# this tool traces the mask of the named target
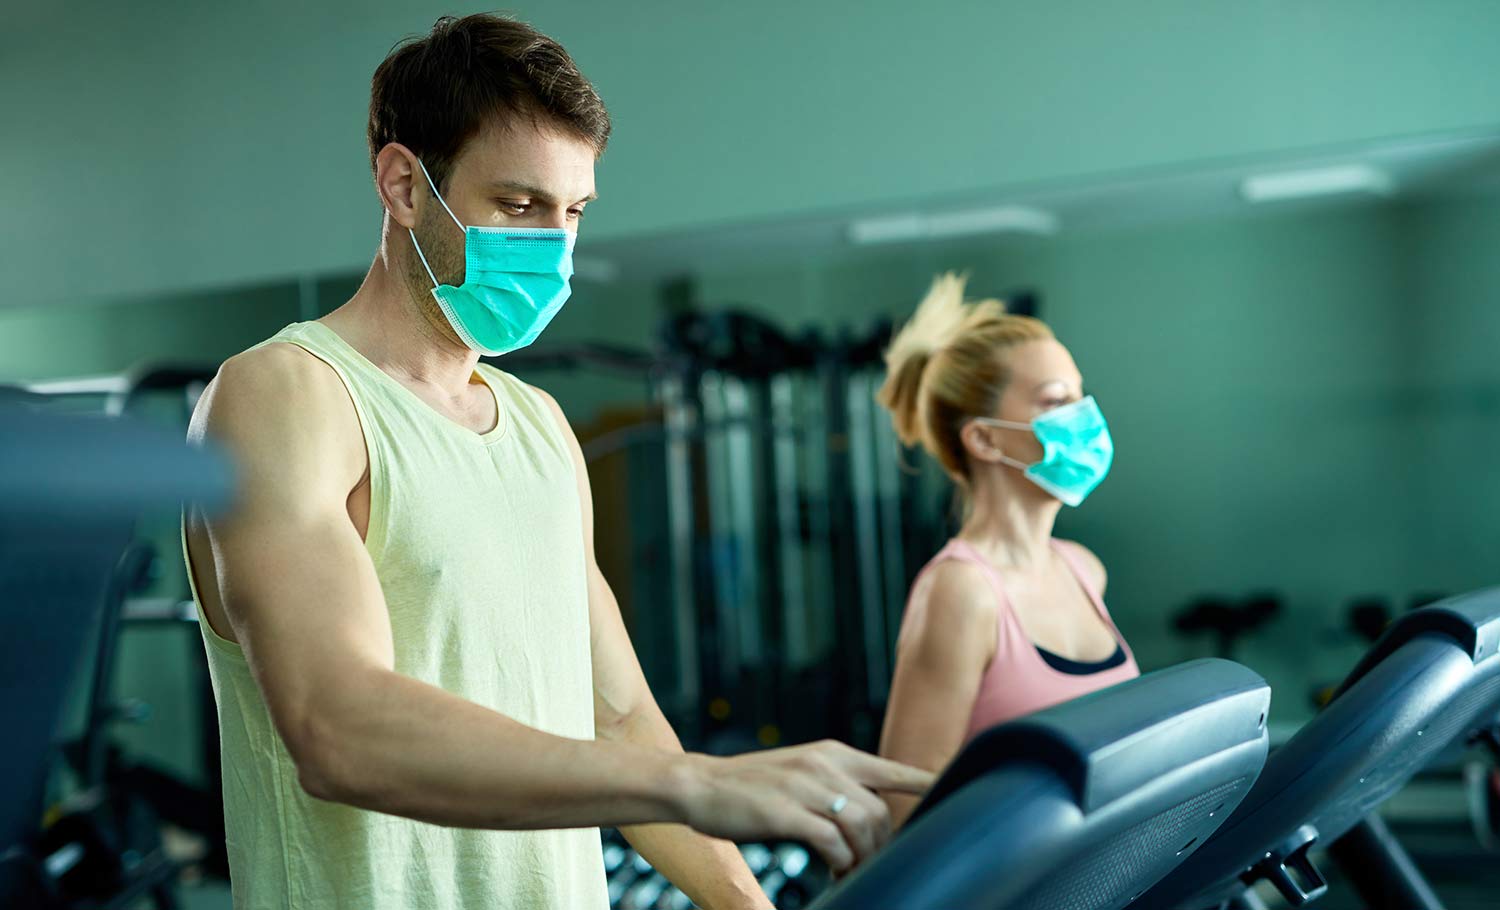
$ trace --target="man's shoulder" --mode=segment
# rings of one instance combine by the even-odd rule
[[[304,348],[294,343],[274,338],[227,359],[220,367],[215,381],[222,389],[246,392],[306,391],[315,394],[324,389],[340,387],[342,383],[330,365]]]
[[[286,449],[363,450],[358,418],[342,381],[330,365],[297,345],[273,340],[226,359],[198,402],[190,429],[190,436],[216,436],[240,450],[282,447]]]

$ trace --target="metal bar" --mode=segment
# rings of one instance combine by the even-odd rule
[[[120,633],[126,596],[146,571],[154,553],[147,544],[133,543],[121,556],[110,576],[101,613],[89,699],[87,727],[83,735],[83,765],[81,772],[84,787],[96,787],[105,785],[110,741],[109,726],[118,714],[113,688]]]
[[[878,523],[873,434],[871,430],[873,400],[864,394],[856,376],[850,376],[846,386],[850,467],[857,554],[857,568],[860,592],[862,644],[867,665],[866,680],[869,705],[882,705],[888,692],[889,678],[886,638],[884,596]]]
[[[899,440],[890,421],[877,411],[872,426],[875,448],[875,475],[879,496],[880,536],[884,577],[884,604],[886,616],[886,658],[893,663],[895,639],[905,607],[907,576],[905,557],[906,530],[903,525],[901,457]],[[861,384],[867,399],[873,401],[884,374],[866,371]]]
[[[804,493],[808,499],[806,544],[803,553],[807,570],[804,576],[810,603],[819,605],[819,609],[809,611],[809,660],[815,659],[834,650],[837,639],[839,586],[835,578],[835,552],[832,537],[832,505],[829,476],[832,458],[830,447],[832,439],[828,421],[827,402],[821,394],[821,382],[815,378],[808,382],[802,416],[803,436],[798,442],[798,455],[803,465]]]
[[[1328,853],[1371,910],[1443,910],[1443,905],[1417,866],[1379,815],[1373,813],[1329,846]]]
[[[739,595],[736,565],[743,555],[737,548],[735,536],[735,511],[737,503],[728,489],[732,472],[728,450],[730,429],[722,433],[706,433],[703,442],[708,535],[709,595],[717,653],[711,665],[719,691],[711,694],[721,697],[741,676],[741,647],[736,604]],[[716,371],[704,372],[699,384],[699,399],[705,424],[725,421],[727,414],[724,374]]]
[[[786,664],[790,667],[802,666],[811,660],[807,607],[802,525],[798,492],[797,421],[794,379],[787,373],[770,379],[770,422],[775,472],[775,515],[779,538],[781,595],[783,614],[782,626]]]
[[[763,658],[763,605],[761,572],[763,565],[758,516],[759,497],[757,488],[764,480],[763,466],[758,463],[751,426],[754,422],[753,403],[745,380],[725,376],[721,385],[724,401],[724,416],[729,423],[724,446],[724,472],[721,489],[729,506],[728,526],[734,545],[732,565],[733,601],[724,605],[733,613],[725,618],[737,627],[741,671],[759,666]]]
[[[680,375],[664,375],[657,386],[667,430],[666,455],[671,582],[677,657],[677,682],[681,703],[696,711],[701,701],[700,668],[694,550],[694,522],[692,444],[697,416],[694,409],[683,399],[684,384]]]
[[[834,656],[833,703],[843,706],[828,717],[830,735],[844,737],[857,746],[864,746],[875,739],[873,711],[867,695],[870,668],[862,657],[863,623],[858,593],[858,579],[850,576],[858,560],[850,519],[853,507],[849,488],[850,444],[847,408],[847,373],[843,348],[835,347],[823,352],[818,371],[823,404],[824,489],[828,562],[825,567],[834,619],[832,650]]]

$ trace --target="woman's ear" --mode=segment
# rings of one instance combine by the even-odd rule
[[[999,445],[999,430],[974,420],[970,420],[965,423],[960,432],[960,438],[970,460],[988,463],[1000,463],[1004,454]]]

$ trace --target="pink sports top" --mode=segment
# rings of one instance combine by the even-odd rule
[[[1012,609],[999,571],[968,542],[954,538],[924,567],[912,589],[916,590],[923,575],[945,560],[959,560],[973,564],[984,574],[994,592],[997,610],[998,642],[996,654],[985,670],[965,734],[965,743],[987,728],[1081,696],[1139,676],[1139,669],[1128,645],[1113,622],[1101,598],[1081,568],[1076,544],[1052,539],[1052,543],[1107,626],[1112,630],[1118,644],[1115,655],[1097,663],[1078,663],[1043,650],[1029,639]],[[902,628],[926,611],[913,610],[909,602]]]

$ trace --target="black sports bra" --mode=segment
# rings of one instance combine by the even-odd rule
[[[1127,658],[1122,646],[1117,644],[1115,652],[1105,660],[1090,662],[1080,662],[1063,657],[1036,645],[1036,649],[1045,662],[1054,669],[1060,672],[1076,675],[1087,675],[1115,668],[1124,664]]]

